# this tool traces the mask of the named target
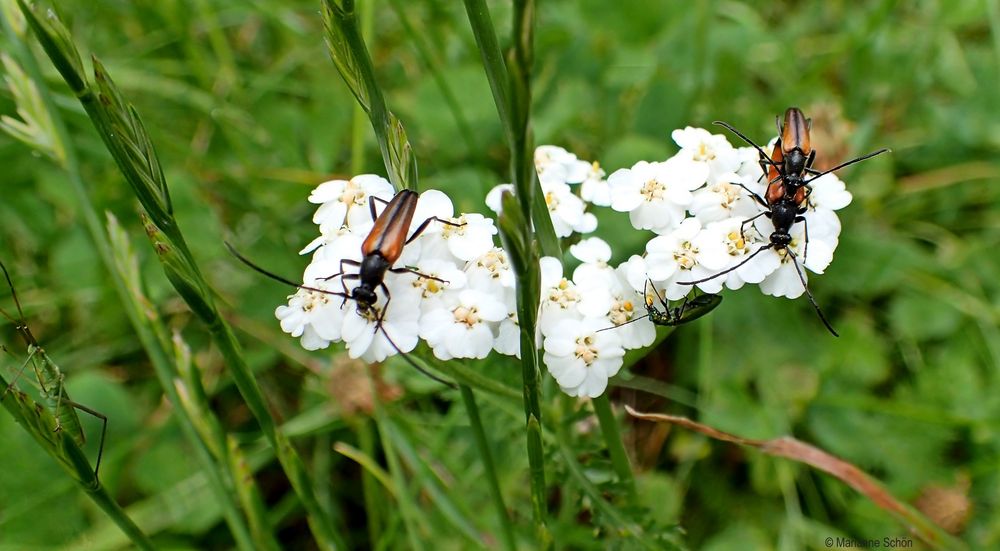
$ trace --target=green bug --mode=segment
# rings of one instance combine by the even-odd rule
[[[94,472],[95,478],[98,474],[104,447],[108,420],[107,416],[93,409],[71,400],[64,386],[65,375],[40,345],[25,322],[24,315],[11,278],[5,266],[0,261],[0,267],[8,284],[18,315],[16,319],[1,308],[0,313],[12,323],[27,347],[28,357],[3,393],[3,398],[14,388],[17,381],[30,363],[35,373],[45,406],[51,410],[56,422],[55,432],[66,430],[81,448],[87,440],[76,409],[78,409],[101,420],[102,426],[100,441]]]
[[[647,313],[618,325],[603,329],[601,331],[617,328],[640,320],[648,317],[653,324],[663,326],[676,326],[693,321],[707,314],[720,305],[723,296],[715,294],[704,294],[691,298],[685,297],[683,303],[679,306],[671,308],[665,298],[656,289],[648,279],[644,291],[644,299]],[[658,309],[649,291],[650,287],[662,306],[662,310]]]

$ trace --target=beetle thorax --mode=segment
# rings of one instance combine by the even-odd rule
[[[800,177],[804,171],[807,160],[807,156],[801,149],[796,147],[792,151],[785,153],[783,159],[785,176],[788,177],[794,175]]]

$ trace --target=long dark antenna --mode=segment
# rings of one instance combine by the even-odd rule
[[[715,121],[712,123],[726,128],[738,136],[753,147],[767,160],[770,165],[777,167],[779,166],[763,149],[738,130],[729,124],[723,121]]]
[[[223,242],[228,250],[240,261],[255,271],[267,277],[290,286],[310,291],[337,296],[344,298],[351,299],[352,297],[345,293],[315,288],[299,284],[279,275],[273,273],[259,266],[241,254],[228,242]],[[420,372],[435,381],[452,388],[457,388],[455,385],[432,374],[417,364],[405,353],[400,349],[386,331],[380,320],[376,326],[375,331],[381,330],[389,343],[406,362]]]
[[[319,293],[332,295],[348,299],[353,297],[342,292],[332,291],[312,287],[296,283],[291,280],[264,269],[238,252],[229,242],[223,242],[228,250],[239,260],[244,264],[255,271],[269,278],[293,287]]]
[[[843,163],[832,168],[822,172],[803,182],[803,184],[808,184],[820,177],[845,167],[879,155],[883,153],[892,151],[888,148],[884,148],[879,150]]]
[[[443,379],[429,372],[418,364],[398,347],[394,341],[389,335],[382,324],[379,322],[377,329],[381,329],[382,333],[390,344],[405,361],[412,367],[429,378],[452,389],[456,389],[458,387],[451,382]]]
[[[760,253],[765,250],[773,248],[774,244],[769,244],[760,248],[745,259],[734,266],[708,277],[692,281],[676,282],[681,285],[693,285],[711,280],[731,272],[739,268],[747,263]]]
[[[8,271],[2,261],[0,261],[0,270],[2,270],[5,278],[10,290],[12,298],[17,309],[20,321],[16,320],[5,311],[0,308],[0,313],[10,321],[16,325],[20,325],[23,324],[24,316],[15,288]]]
[[[9,273],[4,264],[0,261],[0,269],[3,273],[10,290],[12,298],[16,307],[18,315],[17,319],[13,318],[9,313],[0,308],[0,313],[12,323],[14,324],[15,328],[27,345],[41,348],[39,344],[30,330],[27,325],[23,311],[13,283]]]
[[[814,308],[823,323],[826,327],[835,337],[839,337],[839,335],[834,329],[822,312],[818,304],[815,300],[809,289],[802,271],[797,260],[797,256],[795,254],[790,248],[786,248],[787,253],[791,256],[795,268],[809,301]]]
[[[598,330],[595,332],[600,332],[617,328],[622,327],[631,323],[636,322],[649,317],[649,306],[646,302],[646,295],[645,297],[646,290],[653,283],[647,277],[647,282],[644,286],[643,297],[643,303],[647,310],[647,314],[637,317],[620,324]],[[654,285],[654,292],[656,292]],[[660,295],[657,293],[658,297]]]
[[[634,318],[623,323],[618,325],[613,325],[613,326],[597,330],[596,332],[600,332],[619,328],[634,322],[639,321],[648,317],[650,317],[648,313],[641,316]]]

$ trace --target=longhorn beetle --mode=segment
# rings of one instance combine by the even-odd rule
[[[807,200],[811,192],[809,184],[818,178],[847,166],[889,151],[885,148],[848,161],[822,172],[810,168],[817,152],[811,148],[810,123],[798,108],[792,107],[785,111],[784,123],[779,130],[779,138],[774,147],[772,156],[768,156],[763,149],[729,124],[719,121],[714,123],[728,129],[758,150],[760,157],[760,163],[769,179],[764,198],[738,182],[764,210],[741,223],[741,236],[746,224],[761,216],[769,217],[774,227],[767,245],[763,246],[734,266],[706,278],[678,283],[688,285],[705,282],[736,270],[765,250],[785,251],[790,257],[808,298],[826,328],[835,336],[839,336],[825,317],[810,291],[796,255],[789,246],[792,240],[790,233],[792,225],[800,222],[804,224],[804,239],[803,264],[808,253],[808,224],[804,215],[808,209]]]
[[[16,319],[1,308],[0,314],[12,323],[26,345],[28,350],[28,357],[7,387],[3,392],[4,397],[11,391],[29,363],[32,364],[39,386],[42,398],[51,411],[56,423],[54,431],[68,430],[73,440],[81,447],[85,444],[86,438],[76,408],[102,421],[100,442],[94,470],[94,477],[98,475],[104,448],[108,420],[107,416],[93,409],[71,400],[64,386],[65,375],[47,354],[32,333],[25,320],[24,314],[11,278],[5,266],[0,261],[0,266],[11,292],[18,316]]]
[[[375,331],[380,330],[394,349],[412,366],[429,377],[448,386],[453,386],[423,369],[401,351],[385,330],[382,324],[392,296],[384,282],[385,273],[411,273],[424,278],[446,283],[442,279],[422,273],[409,267],[394,268],[393,265],[402,253],[403,247],[423,233],[432,221],[458,227],[465,225],[433,216],[423,221],[408,239],[407,234],[415,212],[419,196],[415,191],[403,189],[388,202],[374,196],[369,197],[369,209],[374,222],[373,227],[361,246],[362,260],[340,259],[340,272],[322,278],[326,281],[340,276],[344,292],[331,291],[302,285],[263,269],[236,251],[230,244],[226,244],[232,254],[249,267],[268,277],[300,289],[341,297],[344,305],[348,299],[356,301],[358,314],[375,322]],[[381,289],[387,300],[380,311],[374,306],[378,299],[376,289]],[[376,201],[386,204],[386,208],[376,216]],[[359,280],[359,284],[350,291],[347,287],[347,280]],[[346,273],[345,266],[358,267],[358,273]]]

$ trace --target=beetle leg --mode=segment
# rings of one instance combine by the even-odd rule
[[[414,269],[405,267],[399,268],[390,268],[389,270],[390,272],[399,274],[404,273],[411,273],[418,276],[423,278],[440,282],[445,283],[450,283],[449,281],[433,276],[425,274]]]
[[[677,310],[676,323],[679,324],[687,307],[689,303],[689,299],[687,295],[685,295],[684,300],[681,306]]]
[[[793,264],[809,301],[814,308],[823,323],[830,332],[835,336],[839,337],[839,335],[833,328],[822,312],[819,306],[808,287],[805,277],[793,251],[788,248],[788,252],[792,258]]]
[[[763,211],[752,217],[745,220],[741,223],[740,230],[740,236],[745,238],[745,225],[750,222],[758,218],[763,215],[767,214],[770,211]]]
[[[754,192],[741,183],[734,184],[742,188],[751,195],[752,198],[759,204],[765,208],[768,208],[769,206],[765,200],[758,194]]]
[[[341,259],[339,264],[340,270],[338,273],[328,276],[321,278],[322,280],[327,281],[337,277],[341,277],[351,279],[357,279],[353,277],[348,278],[348,276],[358,274],[346,274],[344,268],[345,265],[351,266],[360,267],[360,262],[349,259]]]
[[[390,202],[373,195],[369,196],[369,208],[371,217],[374,222],[377,218],[375,203],[377,201],[381,202],[384,205],[388,205]]]
[[[804,226],[804,248],[802,258],[803,265],[805,265],[808,255],[808,245],[809,241],[808,230],[808,224],[807,219],[803,216],[798,216],[795,218],[795,222],[802,222]]]
[[[391,301],[391,294],[384,281],[380,283],[380,287],[384,292],[386,297],[386,301],[381,310],[379,316],[378,320],[376,324],[376,330],[382,326],[383,321],[385,317],[388,306]],[[383,330],[384,333],[384,327]]]
[[[436,221],[455,227],[461,227],[467,224],[463,223],[457,223],[449,220],[445,220],[435,216],[433,216],[423,221],[417,228],[411,236],[407,239],[406,244],[410,243],[423,233],[432,221]]]
[[[804,198],[804,202],[807,206],[806,209],[808,206],[808,200],[811,195],[813,191],[813,189],[810,185],[806,184],[804,186],[806,189],[806,193]]]
[[[664,297],[660,294],[658,290],[656,290],[655,286],[651,281],[647,279],[654,293],[663,307],[664,307],[665,311],[669,312],[669,306]]]

